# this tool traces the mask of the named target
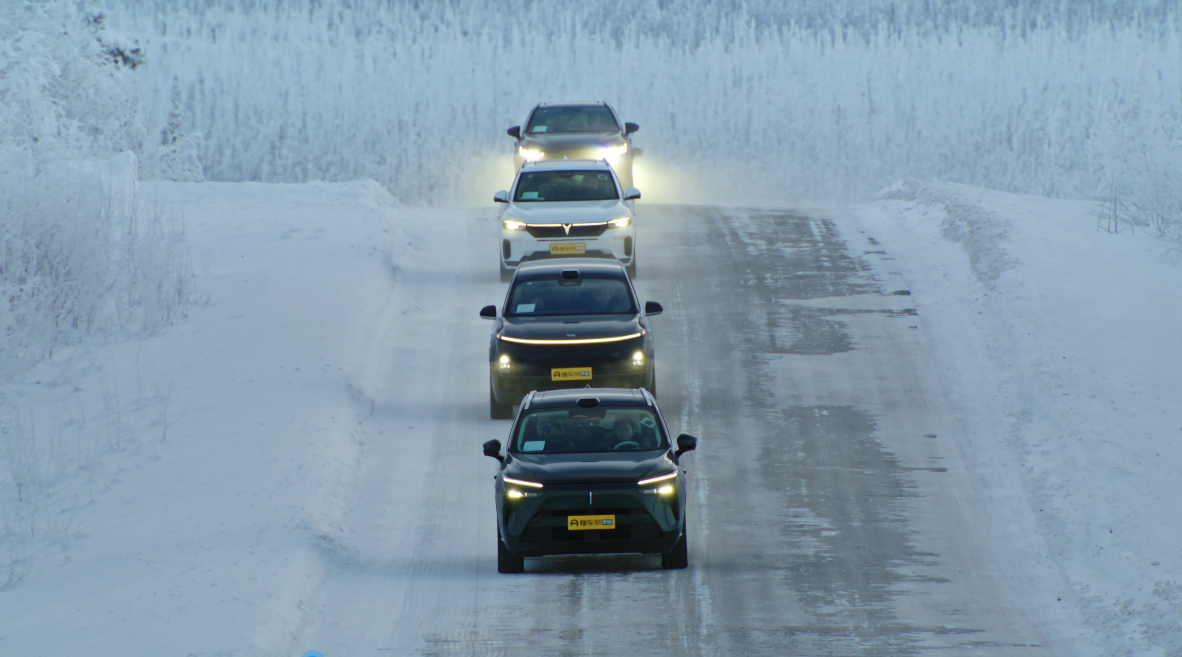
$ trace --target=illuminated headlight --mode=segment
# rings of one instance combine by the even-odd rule
[[[612,220],[608,222],[611,228],[621,228],[628,227],[631,222],[631,217],[624,217],[618,219]]]
[[[534,161],[542,159],[544,156],[544,152],[538,149],[519,147],[519,155],[524,159],[530,161]]]
[[[538,497],[541,493],[529,491],[524,491],[513,489],[511,489],[506,492],[506,496],[511,499],[533,498]]]
[[[628,149],[628,144],[627,143],[617,146],[609,146],[602,149],[601,154],[603,158],[609,159],[614,159],[626,153]]]
[[[643,351],[636,351],[632,357],[632,361],[634,366],[643,366],[645,359]]]
[[[675,491],[675,487],[669,483],[658,487],[653,488],[641,489],[641,494],[654,495],[670,495]]]
[[[513,220],[503,220],[503,228],[506,230],[525,230],[526,224],[522,222]]]
[[[510,369],[510,358],[506,355],[501,355],[499,358],[499,365],[501,369]]]

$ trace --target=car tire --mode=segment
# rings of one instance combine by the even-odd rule
[[[500,282],[505,283],[511,282],[513,278],[514,273],[514,269],[506,268],[502,263],[500,266]]]
[[[497,535],[498,553],[498,572],[504,574],[516,574],[524,572],[524,557],[516,557],[509,551],[502,539],[499,528],[498,529]]]
[[[662,568],[667,569],[685,569],[688,565],[688,547],[687,543],[688,525],[688,521],[683,528],[682,534],[673,550],[667,553],[662,553]]]
[[[490,384],[489,389],[490,419],[513,419],[513,409],[512,404],[503,404],[498,402],[495,396],[492,376],[490,376]]]

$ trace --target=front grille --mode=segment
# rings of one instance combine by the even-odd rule
[[[562,225],[551,226],[533,225],[527,225],[526,229],[530,235],[536,238],[596,237],[600,236],[607,230],[608,224],[604,222],[591,224],[572,224],[568,233]]]
[[[649,540],[662,538],[663,534],[660,528],[648,512],[639,508],[622,508],[618,509],[591,509],[543,511],[536,514],[522,534],[521,543],[572,542],[603,542]],[[609,530],[571,531],[565,527],[565,518],[570,515],[583,515],[583,514],[606,515],[615,515],[617,524],[616,529]],[[554,519],[561,519],[557,523]]]

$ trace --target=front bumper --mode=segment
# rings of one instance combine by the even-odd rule
[[[531,391],[540,391],[591,387],[596,388],[614,388],[633,389],[641,387],[652,390],[652,367],[643,367],[639,373],[594,375],[594,366],[592,366],[593,378],[561,381],[554,381],[550,375],[516,375],[497,372],[498,365],[493,363],[492,392],[500,404],[519,404],[523,397]]]
[[[685,495],[680,491],[668,496],[644,495],[636,488],[618,484],[587,484],[549,487],[539,498],[516,500],[503,499],[499,506],[502,539],[515,556],[538,556],[570,554],[626,553],[662,554],[672,550],[683,532],[684,523],[682,511]],[[573,515],[615,515],[616,528],[611,530],[567,530],[568,517]]]
[[[632,227],[620,229],[608,229],[602,235],[594,237],[548,238],[537,238],[522,230],[502,230],[501,253],[501,264],[508,269],[513,269],[523,262],[542,259],[570,257],[594,257],[616,259],[627,265],[631,264],[635,257],[635,236]],[[582,245],[582,252],[562,254],[552,254],[552,245],[556,245],[560,248]]]

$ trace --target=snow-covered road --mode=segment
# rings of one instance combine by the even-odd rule
[[[504,296],[494,270],[496,225],[490,213],[441,212],[424,221],[424,236],[395,277],[394,302],[375,305],[358,421],[368,426],[356,488],[345,520],[355,552],[335,564],[301,645],[332,655],[404,654],[907,654],[926,647],[942,654],[1075,654],[1063,629],[1079,625],[1057,615],[1053,602],[1062,585],[1034,534],[1014,463],[986,462],[970,448],[974,438],[956,394],[964,369],[951,376],[905,281],[870,235],[842,233],[823,213],[647,206],[638,227],[640,295],[663,303],[667,313],[657,320],[660,400],[674,431],[699,435],[702,447],[691,457],[690,569],[664,572],[655,556],[579,557],[528,560],[525,576],[496,574],[491,462],[479,452],[483,441],[504,436],[510,422],[487,419],[487,327],[476,310]]]
[[[39,533],[0,552],[0,564],[28,565],[21,578],[0,590],[0,646],[21,654],[252,655],[520,654],[865,655],[917,654],[1028,655],[1175,654],[1182,642],[1182,528],[1178,520],[1182,377],[1177,332],[1182,276],[1151,238],[1097,232],[1087,205],[935,184],[901,185],[870,205],[840,210],[776,210],[640,205],[638,217],[639,293],[667,309],[656,321],[659,398],[672,430],[701,438],[690,457],[690,568],[664,572],[657,557],[608,556],[529,559],[523,576],[496,573],[491,460],[480,454],[483,441],[504,438],[510,423],[487,419],[487,325],[478,308],[501,300],[493,210],[406,208],[372,182],[295,185],[161,183],[145,186],[144,200],[183,213],[201,299],[178,326],[139,341],[83,344],[61,349],[4,392],[46,449],[26,454],[40,470],[38,496],[15,508],[37,514]]]

